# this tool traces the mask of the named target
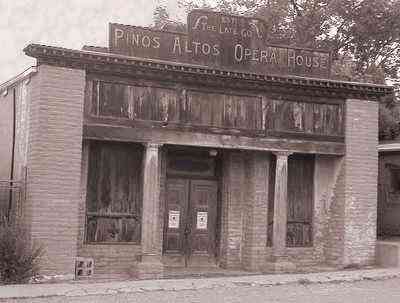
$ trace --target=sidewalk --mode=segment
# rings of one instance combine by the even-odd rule
[[[378,269],[330,272],[320,273],[298,274],[277,274],[212,278],[147,280],[98,283],[76,283],[40,284],[14,285],[0,286],[0,299],[45,297],[56,296],[74,296],[101,295],[121,293],[149,292],[154,291],[170,291],[191,290],[222,287],[249,286],[269,286],[299,283],[300,284],[353,282],[364,280],[381,280],[400,277],[400,268],[393,269]]]

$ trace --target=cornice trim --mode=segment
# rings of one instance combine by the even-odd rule
[[[131,57],[115,54],[98,52],[83,50],[74,50],[65,48],[34,44],[30,44],[23,50],[27,55],[36,58],[45,63],[48,61],[53,64],[58,64],[54,60],[61,62],[63,61],[68,64],[75,63],[79,63],[80,68],[89,69],[95,67],[95,69],[104,68],[104,70],[111,70],[110,65],[116,65],[159,72],[160,71],[171,72],[188,75],[193,75],[210,78],[220,78],[239,81],[248,81],[257,82],[258,87],[261,84],[285,85],[299,88],[306,87],[316,89],[328,89],[332,91],[346,91],[350,93],[363,94],[378,97],[393,93],[393,87],[385,85],[370,84],[354,82],[349,82],[333,80],[292,76],[265,75],[216,69],[199,65],[192,65],[162,61]]]

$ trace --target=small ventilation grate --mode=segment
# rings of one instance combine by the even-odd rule
[[[75,260],[75,279],[90,277],[93,275],[94,271],[94,262],[93,258],[89,258],[77,257]]]

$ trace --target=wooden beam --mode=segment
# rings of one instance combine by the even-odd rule
[[[83,135],[84,139],[116,141],[133,142],[149,142],[161,144],[197,146],[217,148],[271,151],[290,151],[296,153],[306,153],[336,155],[345,155],[345,144],[337,142],[326,142],[302,140],[277,138],[256,138],[242,137],[231,135],[222,135],[180,131],[165,129],[136,128],[120,126],[113,126],[105,124],[90,124],[86,123],[84,126]]]

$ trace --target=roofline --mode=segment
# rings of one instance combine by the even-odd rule
[[[379,144],[378,145],[378,152],[385,152],[396,151],[400,151],[400,142],[398,141],[393,142],[389,143],[390,141],[388,142],[382,142]]]
[[[40,59],[53,58],[61,58],[78,62],[83,62],[91,64],[96,63],[110,64],[111,63],[135,67],[145,68],[155,70],[161,70],[211,76],[265,82],[297,85],[298,86],[307,86],[320,88],[337,89],[345,89],[356,92],[360,92],[381,95],[391,94],[393,91],[393,87],[388,85],[341,81],[337,80],[295,76],[269,75],[259,74],[248,72],[243,72],[214,68],[202,65],[192,65],[192,64],[158,60],[141,58],[116,54],[82,50],[78,50],[35,44],[29,44],[24,48],[24,52],[29,56]]]
[[[26,79],[37,72],[37,68],[36,66],[32,66],[28,68],[21,73],[2,83],[0,83],[0,91],[6,90],[7,89],[11,86],[12,86],[18,82],[22,81]]]

